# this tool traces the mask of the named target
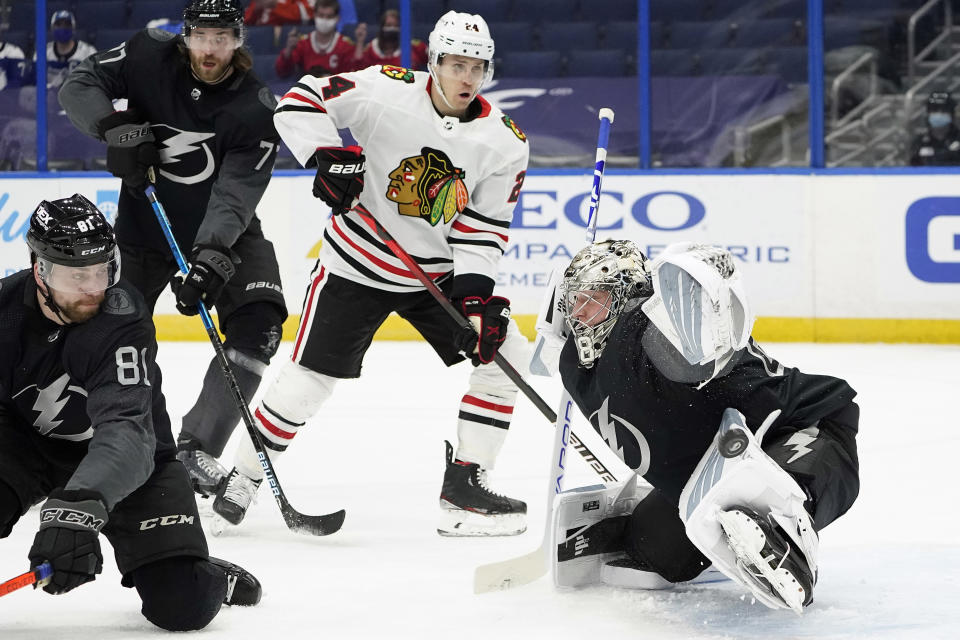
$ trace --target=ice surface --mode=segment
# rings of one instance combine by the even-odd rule
[[[347,508],[346,524],[338,534],[318,539],[288,532],[270,495],[264,492],[234,534],[210,539],[212,553],[247,566],[264,582],[264,599],[258,607],[225,609],[200,636],[211,639],[385,638],[530,639],[550,637],[660,640],[668,638],[960,638],[960,538],[957,533],[958,401],[960,394],[960,346],[777,344],[764,346],[773,357],[804,370],[843,376],[859,392],[862,495],[850,512],[822,533],[820,573],[814,604],[803,615],[769,610],[729,583],[662,592],[631,592],[598,586],[575,592],[557,592],[547,577],[519,589],[477,596],[472,593],[473,567],[528,552],[540,543],[551,432],[547,421],[521,396],[513,425],[492,479],[495,489],[528,501],[530,529],[522,536],[500,539],[448,539],[435,534],[436,505],[443,471],[443,438],[455,438],[455,418],[470,366],[463,363],[448,373],[424,343],[375,343],[369,351],[361,380],[341,382],[331,400],[300,434],[277,468],[291,504],[311,514]],[[0,639],[114,639],[157,637],[157,630],[141,617],[136,591],[121,588],[110,548],[105,543],[105,572],[94,582],[58,598],[26,588],[0,598]],[[159,357],[174,430],[196,396],[212,350],[206,343],[162,343]],[[26,553],[36,529],[37,513],[31,510],[0,545],[0,577],[7,579],[27,569]],[[573,454],[566,487],[594,483],[595,475]],[[553,380],[530,378],[551,406],[560,394]],[[592,449],[599,448],[582,419],[574,425]],[[235,441],[246,433],[240,426],[224,457],[229,467]]]

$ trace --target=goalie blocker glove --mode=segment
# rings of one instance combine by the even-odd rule
[[[102,570],[102,556],[98,537],[100,531],[108,522],[108,515],[101,496],[94,491],[55,489],[40,510],[40,526],[28,555],[33,570],[44,562],[49,562],[53,571],[50,582],[42,588],[52,594],[65,593],[94,579]]]
[[[313,187],[313,195],[331,207],[333,215],[342,214],[350,209],[355,198],[359,197],[364,187],[365,157],[361,147],[353,145],[348,147],[326,147],[318,148],[308,165],[316,165],[317,169]]]
[[[133,189],[139,189],[147,180],[146,174],[148,169],[161,163],[161,159],[150,124],[146,122],[133,110],[115,112],[100,120],[97,126],[99,136],[107,142],[107,168],[111,174],[122,179],[124,184]]]
[[[458,302],[463,314],[472,323],[472,330],[464,327],[455,335],[456,346],[473,360],[474,365],[491,363],[495,358],[498,350],[506,338],[510,315],[510,303],[508,299],[498,296],[490,296],[485,300],[478,296],[470,296]]]
[[[175,296],[177,309],[182,315],[192,316],[199,313],[197,306],[201,299],[210,310],[216,303],[227,281],[234,275],[236,268],[234,263],[240,260],[231,258],[230,250],[222,247],[199,245],[194,249],[190,270],[186,275],[176,274],[170,281],[171,289]]]

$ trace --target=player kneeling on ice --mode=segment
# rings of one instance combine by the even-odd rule
[[[339,379],[360,377],[362,361],[375,333],[392,311],[409,321],[448,366],[470,358],[475,366],[458,409],[458,452],[447,442],[446,469],[440,494],[441,522],[437,530],[444,535],[512,535],[525,531],[526,504],[491,491],[486,481],[508,432],[518,388],[493,362],[498,350],[515,363],[524,358],[527,343],[510,317],[509,300],[493,295],[496,276],[529,157],[526,137],[510,118],[478,94],[492,76],[494,42],[482,17],[450,11],[439,20],[429,38],[429,73],[385,65],[325,78],[305,76],[281,99],[273,120],[282,138],[302,164],[317,171],[312,193],[332,209],[304,307],[292,355],[253,413],[271,459],[281,454],[331,395]],[[242,442],[234,467],[214,502],[214,510],[225,522],[240,524],[264,475],[251,443]],[[352,208],[355,198],[436,283],[477,330],[465,330],[450,317],[416,277],[368,227],[360,212]],[[361,146],[344,147],[338,131],[346,127]]]
[[[717,247],[685,243],[671,245],[650,263],[631,241],[599,241],[579,252],[565,272],[559,291],[565,326],[555,322],[554,336],[568,333],[558,357],[564,386],[614,452],[649,484],[639,489],[633,482],[563,495],[555,515],[557,584],[575,586],[604,576],[614,583],[656,588],[705,577],[709,565],[741,584],[767,606],[800,611],[812,601],[817,575],[817,532],[851,508],[859,489],[856,437],[859,414],[854,391],[843,379],[807,374],[771,359],[750,336],[753,321],[739,272],[730,253]]]
[[[113,547],[124,586],[137,588],[145,618],[161,628],[177,631],[203,628],[216,616],[222,604],[256,605],[262,592],[256,578],[239,566],[209,556],[188,474],[177,457],[155,357],[157,346],[151,312],[136,289],[120,279],[121,265],[114,232],[101,212],[82,195],[40,203],[31,218],[27,237],[32,267],[0,280],[0,353],[5,354],[0,368],[0,537],[6,537],[28,508],[42,501],[39,529],[28,555],[32,569],[48,563],[53,573],[43,589],[51,594],[62,594],[94,579],[102,571],[101,531]]]

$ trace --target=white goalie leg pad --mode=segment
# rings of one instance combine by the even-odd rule
[[[761,584],[749,578],[738,566],[738,556],[728,543],[728,538],[720,521],[727,509],[738,506],[748,507],[763,516],[771,516],[789,537],[794,548],[802,552],[814,576],[817,570],[818,538],[809,516],[803,506],[806,496],[797,482],[778,465],[761,448],[757,439],[746,426],[743,415],[734,409],[727,409],[711,446],[704,455],[681,494],[678,511],[684,522],[688,538],[713,562],[714,566],[730,578],[748,589],[759,601],[772,608],[795,608],[773,595]],[[765,421],[765,426],[777,416],[773,415]],[[727,525],[734,524],[728,516]]]
[[[569,490],[558,495],[555,501],[552,522],[553,540],[551,555],[555,586],[563,588],[583,587],[600,582],[601,569],[606,561],[624,556],[622,535],[625,524],[624,516],[629,516],[637,505],[651,490],[651,486],[642,481],[638,484],[636,475],[631,475],[630,479],[624,482],[605,485],[595,485]]]

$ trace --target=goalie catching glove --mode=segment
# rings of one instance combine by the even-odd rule
[[[317,169],[313,187],[313,195],[331,207],[333,215],[342,214],[350,209],[355,198],[359,197],[364,187],[365,157],[362,152],[362,148],[356,145],[347,147],[323,147],[317,149],[307,166],[316,165]]]
[[[510,303],[508,299],[498,296],[490,296],[485,300],[477,295],[454,301],[454,305],[459,307],[465,317],[471,322],[472,328],[462,327],[455,336],[455,341],[458,348],[470,357],[474,365],[491,363],[494,359],[500,346],[505,340],[510,317]]]

